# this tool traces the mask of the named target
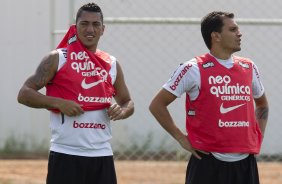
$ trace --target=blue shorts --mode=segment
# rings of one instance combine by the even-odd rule
[[[46,183],[49,184],[108,184],[116,184],[117,182],[114,164],[113,156],[94,157],[87,157],[71,155],[60,153],[55,152],[51,151],[49,155],[48,170],[47,179]]]
[[[186,177],[186,184],[259,184],[259,178],[257,165],[256,158],[251,154],[246,158],[242,160],[233,162],[229,162],[221,161],[217,159],[211,154],[207,155],[199,153],[202,158],[201,161],[192,155],[190,158],[187,168]]]

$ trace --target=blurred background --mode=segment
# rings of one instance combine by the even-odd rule
[[[242,33],[242,50],[237,55],[251,58],[259,68],[269,101],[270,107],[270,114],[259,160],[268,161],[277,161],[282,160],[282,125],[281,120],[282,88],[279,84],[281,80],[282,60],[282,1],[274,0],[229,0],[173,0],[97,0],[95,1],[103,10],[106,29],[100,41],[99,48],[114,55],[122,65],[128,87],[135,103],[136,113],[127,120],[113,122],[113,136],[112,143],[116,160],[187,160],[189,154],[180,147],[160,126],[148,111],[150,101],[160,88],[169,78],[179,64],[208,51],[201,36],[200,27],[200,19],[209,12],[216,10],[229,11],[233,12]],[[1,26],[0,43],[1,62],[0,73],[1,95],[0,128],[0,157],[47,157],[48,153],[50,136],[49,123],[49,111],[42,109],[32,109],[17,103],[17,95],[20,88],[27,77],[34,73],[42,58],[59,43],[69,26],[73,23],[77,9],[82,5],[91,1],[75,0],[27,0],[23,1],[9,0],[1,0],[0,17]],[[185,94],[169,107],[172,114],[180,128],[185,132],[185,114],[184,110]],[[45,88],[40,91],[45,94]]]

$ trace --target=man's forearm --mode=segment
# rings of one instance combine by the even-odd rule
[[[264,136],[264,134],[268,118],[269,109],[266,105],[266,107],[257,107],[256,110],[256,118],[259,124],[260,128],[261,131]]]
[[[37,91],[32,89],[25,86],[19,91],[18,98],[18,102],[24,105],[34,108],[42,108],[49,109],[56,108],[56,98],[46,96]]]
[[[258,121],[260,128],[261,131],[264,136],[265,128],[266,130],[266,125],[268,120],[269,108],[267,98],[265,94],[263,94],[260,98],[256,99],[255,98],[256,108],[255,113],[257,121]]]
[[[167,108],[159,105],[157,106],[153,104],[150,106],[150,110],[152,114],[163,128],[173,137],[178,141],[179,141],[184,138],[185,138],[185,136],[182,132],[176,125],[173,120]]]

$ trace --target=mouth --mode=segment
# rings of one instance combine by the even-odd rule
[[[86,35],[85,37],[88,39],[93,39],[95,37],[92,35]]]

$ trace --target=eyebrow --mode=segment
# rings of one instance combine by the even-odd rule
[[[80,23],[94,23],[103,24],[99,21],[95,21],[91,22],[93,21],[81,20]]]

